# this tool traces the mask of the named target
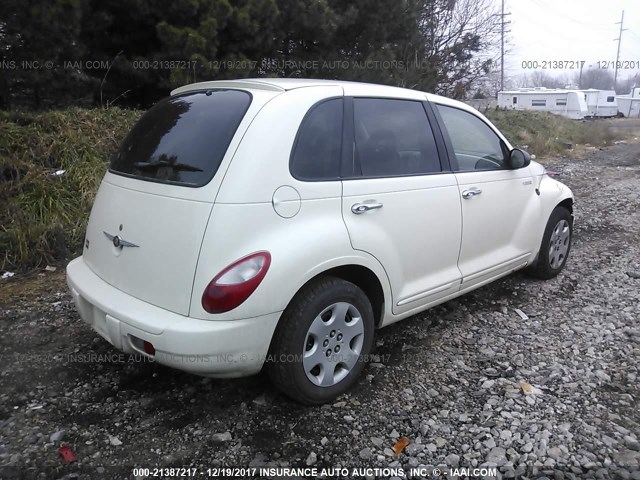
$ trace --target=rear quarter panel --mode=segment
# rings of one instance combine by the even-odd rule
[[[336,86],[321,86],[295,89],[275,97],[256,116],[244,136],[226,173],[211,214],[202,244],[191,301],[190,316],[195,318],[221,320],[248,318],[283,310],[301,287],[315,276],[333,267],[354,264],[367,267],[375,273],[382,282],[386,297],[390,298],[388,281],[384,270],[377,260],[367,254],[353,251],[341,213],[342,181],[303,182],[292,177],[289,170],[289,158],[301,121],[312,106],[326,98],[343,97],[343,88]],[[225,314],[213,315],[206,312],[201,305],[202,293],[213,277],[232,262],[249,254],[261,250],[270,251],[272,258],[270,269],[260,286],[242,305]],[[274,193],[281,186],[292,187],[299,197],[299,212],[291,218],[283,218],[274,210]]]
[[[329,269],[343,265],[361,265],[373,271],[382,282],[385,298],[390,298],[390,290],[385,272],[377,260],[365,253],[353,251],[341,215],[341,197],[303,201],[299,214],[289,220],[278,216],[270,203],[248,204],[216,204],[213,208],[212,217],[206,232],[196,274],[191,304],[190,317],[212,320],[226,320],[250,318],[284,310],[299,289],[315,276]],[[248,300],[233,310],[224,314],[212,315],[205,311],[201,304],[202,293],[213,277],[227,265],[246,255],[261,250],[269,251],[272,257],[270,268],[261,284]]]
[[[302,120],[312,106],[325,99],[344,96],[342,88],[335,86],[301,88],[286,92],[272,99],[256,116],[243,137],[228,168],[215,203],[228,204],[243,204],[271,202],[274,193],[277,188],[284,185],[290,185],[298,191],[302,200],[339,197],[342,191],[340,182],[303,182],[292,177],[289,170],[289,160],[292,147]]]

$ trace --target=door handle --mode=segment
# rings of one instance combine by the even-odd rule
[[[383,207],[383,203],[357,203],[353,205],[352,205],[351,209],[352,213],[357,214],[361,214],[370,211],[370,210],[379,209]]]
[[[470,199],[482,193],[482,190],[479,189],[475,187],[469,189],[462,192],[462,197],[465,199]]]

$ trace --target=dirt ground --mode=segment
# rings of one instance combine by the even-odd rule
[[[333,404],[314,408],[297,405],[278,393],[263,375],[234,380],[203,379],[119,353],[81,322],[68,294],[62,269],[0,280],[0,478],[132,478],[132,467],[197,467],[197,477],[215,477],[213,468],[223,466],[251,467],[274,466],[416,467],[420,465],[497,466],[504,478],[640,478],[640,426],[638,372],[640,365],[640,143],[629,142],[602,149],[588,149],[578,156],[543,160],[576,194],[576,221],[574,245],[567,268],[560,277],[544,283],[518,273],[449,303],[377,332],[375,353],[380,357],[366,368],[359,386]],[[67,445],[78,460],[65,465],[57,449]],[[411,442],[399,456],[391,450],[400,436]],[[523,389],[522,384],[532,384],[533,394]]]

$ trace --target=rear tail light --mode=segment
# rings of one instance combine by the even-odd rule
[[[264,278],[269,268],[271,261],[271,255],[265,251],[251,254],[235,262],[224,269],[207,285],[202,297],[202,306],[208,313],[224,313],[237,307],[245,301],[256,289]]]

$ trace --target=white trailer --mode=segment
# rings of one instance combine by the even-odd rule
[[[625,117],[640,117],[640,98],[633,98],[626,95],[622,95],[617,97],[618,108],[620,113]]]
[[[592,117],[615,117],[618,113],[618,104],[617,104],[615,91],[611,90],[587,89],[580,91],[584,93],[588,111],[587,116]]]
[[[619,112],[625,117],[640,117],[640,87],[633,87],[629,95],[620,95],[616,97],[618,105]]]
[[[521,110],[532,110],[545,111],[565,116],[574,119],[583,119],[588,113],[587,104],[583,93],[576,90],[555,90],[543,88],[524,88],[518,90],[504,91],[498,92],[498,106],[501,108]]]

